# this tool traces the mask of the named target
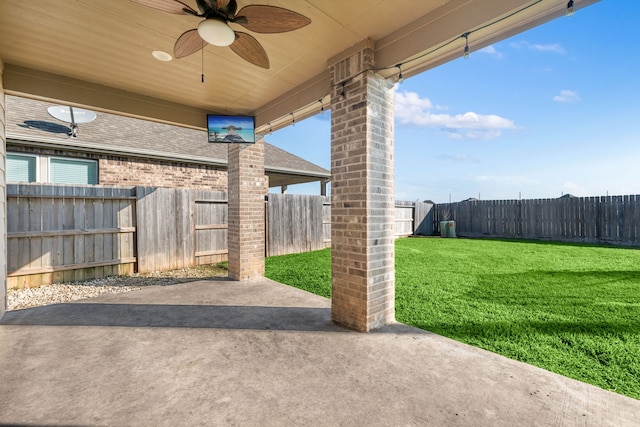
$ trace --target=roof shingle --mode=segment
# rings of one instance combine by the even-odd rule
[[[106,113],[97,113],[97,119],[90,123],[78,125],[78,138],[69,138],[70,128],[48,115],[47,108],[53,104],[42,101],[6,95],[6,135],[8,140],[21,141],[30,141],[55,145],[63,145],[80,149],[188,162],[223,165],[227,165],[227,144],[208,143],[206,131],[197,130]],[[270,144],[265,141],[265,171],[270,172],[278,172],[329,179],[330,171]]]

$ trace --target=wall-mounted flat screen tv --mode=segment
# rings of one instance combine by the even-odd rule
[[[255,121],[253,116],[230,116],[207,114],[208,143],[255,143]]]

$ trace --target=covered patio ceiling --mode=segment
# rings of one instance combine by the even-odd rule
[[[72,105],[195,128],[205,129],[205,113],[242,114],[255,115],[258,131],[274,130],[318,112],[328,104],[331,82],[327,64],[331,58],[340,59],[343,53],[367,40],[374,44],[378,72],[386,77],[397,76],[400,63],[405,77],[427,70],[461,55],[464,48],[464,33],[470,32],[468,42],[473,51],[564,14],[567,0],[238,0],[238,8],[253,4],[264,4],[291,9],[311,19],[311,24],[293,32],[277,34],[256,34],[232,24],[233,29],[249,32],[264,46],[270,60],[270,69],[263,69],[244,61],[227,47],[206,46],[204,52],[168,62],[157,61],[151,54],[155,49],[172,53],[175,40],[185,31],[196,27],[201,18],[165,13],[128,0],[1,0],[0,5],[0,57],[5,64],[4,87],[9,94],[68,103]],[[576,9],[598,0],[575,0]],[[196,9],[196,0],[182,0]]]

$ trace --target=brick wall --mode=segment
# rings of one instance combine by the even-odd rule
[[[81,159],[98,160],[98,183],[103,185],[124,186],[148,186],[155,187],[207,189],[225,191],[227,190],[227,171],[213,166],[138,158],[105,155],[96,153],[89,153],[70,150],[50,149],[44,149],[37,147],[27,147],[19,145],[8,144],[6,151],[60,157],[71,157]]]
[[[331,145],[332,189],[331,221],[332,257],[332,317],[336,322],[361,331],[367,331],[381,326],[394,320],[394,226],[395,216],[393,154],[393,97],[392,84],[367,69],[374,68],[373,50],[368,46],[330,67],[334,88],[332,95],[332,141]],[[343,95],[341,82],[346,82]]]
[[[140,159],[127,159],[110,157],[99,160],[99,183],[106,185],[135,185],[165,187],[196,188],[225,191],[227,187],[227,170],[216,170],[213,166]]]
[[[228,265],[229,277],[235,280],[244,280],[264,276],[265,230],[265,210],[264,197],[268,190],[268,182],[264,174],[264,139],[258,139],[255,144],[230,144],[228,156],[229,169],[228,204]]]

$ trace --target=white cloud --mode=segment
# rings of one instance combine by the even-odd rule
[[[501,52],[497,51],[493,45],[491,45],[477,51],[480,53],[484,53],[494,57],[498,59],[502,59],[503,58],[503,54]]]
[[[433,105],[431,101],[427,98],[420,98],[418,94],[413,92],[396,92],[395,96],[396,110],[396,114],[397,112],[399,103],[402,107],[402,109],[408,113],[418,113],[424,110],[428,110],[433,109]]]
[[[551,52],[555,53],[562,54],[566,53],[564,48],[558,43],[543,45],[545,44],[533,44],[526,41],[519,42],[514,42],[510,43],[510,46],[516,49],[522,49],[524,48],[540,52]]]
[[[576,91],[568,90],[561,90],[559,95],[553,96],[553,100],[557,102],[565,102],[569,103],[576,102],[580,101],[581,99],[577,92]]]
[[[566,53],[565,52],[564,48],[559,44],[543,45],[537,44],[533,44],[535,45],[530,46],[530,49],[543,52],[552,52],[562,54]]]
[[[457,139],[492,139],[500,136],[502,130],[516,128],[515,124],[512,120],[493,114],[486,115],[473,112],[468,112],[461,114],[434,114],[431,109],[441,110],[446,107],[436,106],[427,98],[422,98],[414,92],[395,92],[395,115],[401,124],[410,124],[424,127],[443,128],[450,138]]]

